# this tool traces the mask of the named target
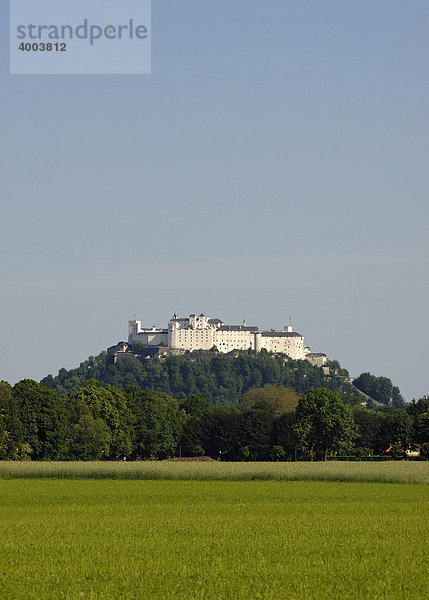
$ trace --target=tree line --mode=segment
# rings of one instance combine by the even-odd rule
[[[213,406],[202,394],[190,394],[183,398],[175,398],[162,391],[141,388],[131,385],[122,389],[109,384],[103,385],[91,378],[74,392],[63,395],[33,380],[23,380],[13,386],[0,381],[0,458],[18,460],[119,460],[163,459],[174,456],[204,456],[224,460],[295,460],[322,459],[329,455],[354,455],[384,454],[390,445],[399,456],[408,443],[429,444],[429,398],[425,397],[408,405],[406,411],[387,405],[376,409],[368,409],[357,403],[355,397],[324,388],[311,388],[302,394],[282,385],[273,384],[247,389],[238,405],[224,404]]]

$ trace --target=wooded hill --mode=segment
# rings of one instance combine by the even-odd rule
[[[295,390],[299,395],[311,388],[325,387],[329,390],[343,393],[362,400],[355,388],[348,382],[348,372],[340,367],[338,361],[331,361],[329,375],[324,374],[323,369],[312,365],[307,361],[293,360],[283,355],[275,355],[265,352],[241,351],[228,354],[214,353],[209,360],[197,361],[192,359],[191,355],[169,357],[162,361],[144,360],[121,358],[114,365],[112,356],[104,352],[95,357],[90,357],[77,368],[69,370],[62,368],[56,377],[49,375],[41,381],[43,385],[63,395],[75,392],[90,379],[96,379],[102,385],[112,385],[119,388],[130,386],[163,392],[181,400],[193,394],[201,394],[211,405],[239,405],[244,392],[252,388],[260,388],[268,384],[281,385]]]

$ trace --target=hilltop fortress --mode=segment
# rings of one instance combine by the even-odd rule
[[[308,360],[318,366],[323,366],[326,362],[326,355],[321,353],[312,353],[310,348],[304,346],[304,337],[300,334],[293,331],[291,325],[285,326],[283,330],[261,330],[256,326],[247,326],[245,322],[241,325],[226,325],[219,319],[202,314],[198,316],[191,314],[187,317],[178,317],[175,313],[165,329],[155,327],[147,328],[141,327],[141,320],[129,320],[128,345],[140,344],[148,348],[164,348],[166,352],[158,352],[164,355],[168,350],[176,354],[197,351],[208,351],[216,348],[219,352],[226,353],[236,350],[252,350],[259,352],[263,349],[275,353],[282,353],[296,360]]]

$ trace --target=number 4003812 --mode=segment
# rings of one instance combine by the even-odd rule
[[[56,42],[57,43],[24,43],[24,42],[19,45],[19,50],[24,51],[39,51],[44,52],[42,51],[52,52],[50,51],[59,52],[57,51],[64,52],[67,50],[67,46],[65,42],[60,43]]]

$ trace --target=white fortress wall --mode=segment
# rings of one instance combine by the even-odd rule
[[[231,326],[223,325],[216,330],[214,336],[214,343],[220,352],[229,352],[235,349],[238,350],[242,350],[255,349],[255,334],[257,331],[257,327],[237,326]]]
[[[215,345],[220,352],[227,353],[233,350],[248,350],[249,348],[258,352],[265,348],[268,352],[283,353],[294,359],[304,360],[309,349],[304,346],[304,339],[302,335],[292,330],[292,326],[286,326],[283,331],[261,331],[257,326],[235,325],[226,325],[219,319],[209,317],[203,314],[197,315],[191,314],[187,317],[179,317],[175,314],[168,323],[168,329],[142,328],[140,319],[129,321],[129,344],[138,342],[146,345],[155,346],[164,345],[176,350],[209,350]]]
[[[276,353],[284,353],[296,360],[302,360],[305,358],[304,347],[304,337],[295,332],[277,331],[266,331],[261,332],[260,343],[260,349],[264,348],[268,351]]]

